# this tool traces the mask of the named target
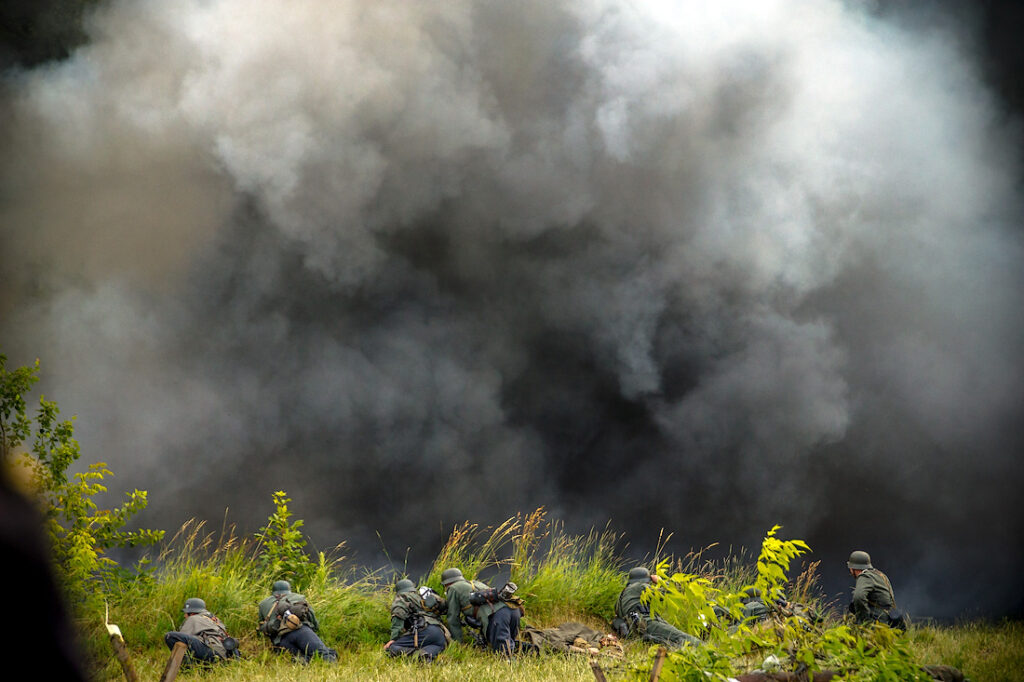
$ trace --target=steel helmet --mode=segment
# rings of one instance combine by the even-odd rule
[[[408,579],[402,579],[397,582],[395,586],[395,590],[399,593],[408,592],[415,590],[415,583]]]
[[[871,560],[869,554],[864,551],[858,550],[852,552],[847,563],[849,569],[862,570],[872,568]]]
[[[182,610],[185,614],[199,613],[207,609],[204,600],[197,598],[188,598]]]
[[[631,583],[650,580],[651,575],[648,569],[644,567],[635,567],[628,572],[628,582]]]
[[[464,577],[460,569],[456,568],[450,568],[444,570],[441,575],[441,584],[446,587],[451,584],[460,580],[464,580]]]
[[[273,583],[272,592],[276,594],[278,593],[291,592],[291,587],[289,582],[285,580],[279,580]]]

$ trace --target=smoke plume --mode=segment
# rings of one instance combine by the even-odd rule
[[[937,616],[1020,613],[1021,512],[1024,324],[1019,135],[983,82],[968,44],[937,28],[917,30],[834,0],[691,3],[526,0],[518,3],[472,1],[156,0],[105,4],[86,23],[89,41],[66,60],[7,74],[0,181],[2,347],[14,363],[42,358],[45,393],[74,415],[86,460],[105,460],[118,475],[113,489],[149,489],[148,524],[173,528],[190,518],[232,518],[251,530],[267,519],[272,491],[285,489],[321,548],[345,539],[373,563],[381,537],[391,551],[428,561],[456,521],[491,522],[542,505],[577,530],[611,521],[637,547],[652,545],[663,527],[684,550],[711,542],[753,545],[775,522],[813,546],[829,585],[843,589],[848,551],[868,549],[912,612]]]

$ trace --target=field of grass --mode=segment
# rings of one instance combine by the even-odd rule
[[[120,626],[140,680],[159,680],[169,655],[162,636],[181,625],[181,606],[187,597],[200,596],[240,642],[243,659],[205,669],[183,670],[178,679],[201,679],[205,682],[294,679],[327,680],[593,680],[589,659],[575,655],[522,656],[510,662],[469,645],[450,646],[433,665],[388,658],[381,647],[388,638],[392,575],[385,578],[348,566],[341,549],[312,561],[306,584],[299,586],[317,612],[323,640],[340,653],[337,664],[316,661],[304,666],[271,649],[256,631],[256,604],[267,595],[274,576],[261,575],[257,544],[226,532],[208,533],[202,524],[187,524],[154,558],[155,571],[143,578],[126,579],[108,587],[105,604],[86,605],[79,614],[79,627],[88,655],[91,676],[97,680],[125,679],[107,638],[104,617]],[[616,598],[624,583],[625,566],[613,551],[618,538],[608,532],[570,537],[539,511],[490,530],[468,524],[455,529],[427,575],[409,577],[439,589],[439,573],[444,567],[458,566],[469,576],[483,570],[497,571],[518,583],[528,605],[524,624],[542,628],[573,620],[607,631]],[[950,665],[960,669],[975,682],[996,682],[1024,679],[1024,623],[1008,622],[997,624],[967,623],[950,626],[914,625],[903,640],[917,663]],[[749,583],[756,570],[742,553],[719,562],[706,561],[698,553],[673,560],[675,569],[707,577],[726,589]],[[608,680],[648,679],[652,648],[642,642],[627,642],[625,661],[601,657]],[[815,564],[789,584],[790,596],[812,604],[815,600]],[[768,652],[756,649],[736,662],[736,673],[748,671]]]
[[[549,655],[541,657],[521,657],[509,662],[482,651],[463,646],[450,646],[433,666],[387,656],[381,651],[381,643],[339,648],[339,662],[334,664],[317,661],[302,666],[288,657],[271,651],[261,643],[254,646],[243,645],[247,658],[201,671],[190,669],[179,674],[179,679],[200,679],[206,682],[275,682],[282,679],[297,679],[343,681],[385,681],[433,680],[440,682],[474,680],[520,680],[526,682],[559,682],[594,679],[588,658],[572,655]],[[912,647],[924,663],[941,662],[959,668],[974,682],[1014,682],[1022,679],[1020,673],[1024,668],[1024,627],[1021,623],[987,624],[974,623],[956,626],[919,628],[911,631]],[[158,680],[169,656],[166,647],[133,647],[133,661],[140,680]],[[637,641],[627,644],[627,660],[622,664],[605,657],[601,664],[609,680],[636,679],[630,676],[630,667],[642,665],[647,659],[648,647]],[[119,666],[111,654],[106,665],[96,671],[97,679],[112,680],[124,679]]]

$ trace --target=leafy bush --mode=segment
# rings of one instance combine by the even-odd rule
[[[312,562],[303,549],[307,543],[301,529],[303,520],[290,521],[292,514],[287,505],[291,500],[284,491],[277,491],[272,494],[275,510],[268,519],[266,526],[262,527],[256,537],[259,543],[258,564],[265,575],[272,578],[290,580],[295,591],[301,591],[308,587],[318,569],[318,565]]]
[[[809,616],[811,611],[798,609],[791,603],[783,601],[791,560],[811,550],[802,540],[780,540],[776,535],[780,527],[776,525],[766,534],[756,566],[756,579],[737,593],[719,588],[712,577],[680,572],[667,576],[668,560],[661,561],[656,570],[661,580],[646,591],[644,597],[655,612],[681,629],[701,636],[707,644],[668,652],[664,660],[663,679],[686,681],[725,680],[741,671],[766,664],[780,670],[802,674],[835,669],[847,680],[928,680],[932,679],[917,662],[906,634],[876,623],[867,627],[826,621]],[[743,590],[757,589],[773,615],[766,623],[742,619]],[[632,669],[635,679],[647,679],[653,666],[653,660]],[[796,591],[805,594],[813,579],[802,575]]]
[[[80,446],[73,436],[73,419],[60,421],[57,403],[40,397],[38,410],[34,419],[28,415],[25,396],[38,380],[39,363],[9,371],[6,367],[7,358],[0,353],[0,436],[4,465],[8,465],[12,458],[29,470],[34,492],[41,499],[49,538],[58,576],[74,604],[82,605],[98,598],[101,593],[96,587],[118,577],[120,566],[105,553],[111,548],[153,545],[163,537],[163,530],[124,530],[132,517],[147,506],[147,491],[134,490],[120,506],[112,509],[99,509],[94,497],[108,490],[102,481],[112,473],[103,462],[94,463],[84,472],[68,476],[68,469],[80,456]],[[35,428],[30,450],[26,452],[20,448],[33,434],[33,420]]]

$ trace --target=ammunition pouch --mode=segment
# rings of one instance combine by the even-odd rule
[[[463,618],[466,625],[472,628],[478,629],[482,628],[482,621],[474,616],[468,614],[464,614]]]

